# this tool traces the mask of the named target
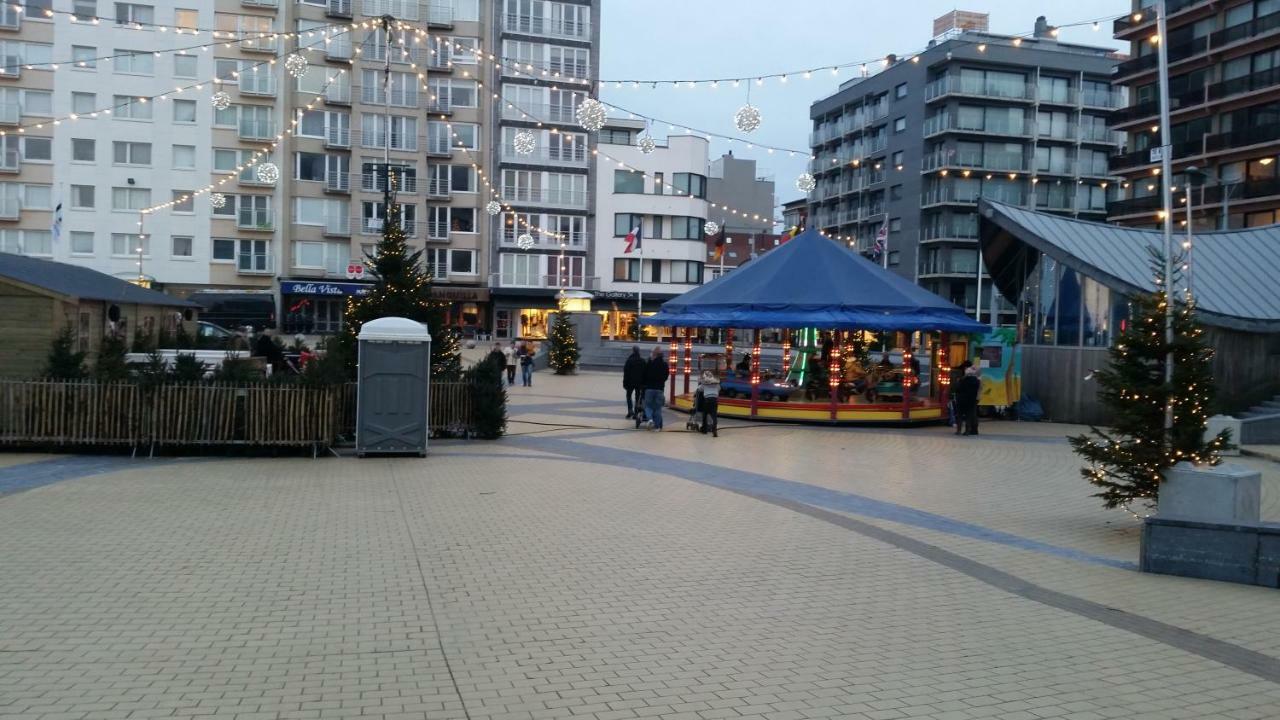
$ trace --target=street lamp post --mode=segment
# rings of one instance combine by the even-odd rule
[[[1165,311],[1165,338],[1167,350],[1165,360],[1165,385],[1171,387],[1173,378],[1173,302],[1172,279],[1173,266],[1172,215],[1172,148],[1171,144],[1167,20],[1167,0],[1156,0],[1157,32],[1156,37],[1159,81],[1157,86],[1160,114],[1160,141],[1159,145],[1162,181],[1164,275],[1163,280]],[[1171,392],[1166,399],[1164,411],[1164,428],[1167,436],[1165,442],[1172,444],[1173,412],[1173,398]]]

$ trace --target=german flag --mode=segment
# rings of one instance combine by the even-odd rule
[[[714,248],[713,260],[717,262],[721,260],[725,251],[726,241],[726,228],[722,225],[721,228],[715,239]]]

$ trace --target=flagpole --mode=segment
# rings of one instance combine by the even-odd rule
[[[640,245],[637,249],[639,257],[639,279],[636,322],[637,324],[637,330],[636,341],[639,342],[642,338],[642,331],[640,322],[642,317],[644,276],[643,259],[643,251],[642,240],[636,238],[640,241]]]

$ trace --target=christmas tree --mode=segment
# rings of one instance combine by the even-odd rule
[[[549,363],[552,369],[559,375],[571,374],[576,367],[580,356],[579,346],[576,337],[576,331],[565,308],[565,301],[561,298],[556,316],[550,332]]]
[[[1107,508],[1124,507],[1137,500],[1156,502],[1164,471],[1181,461],[1212,465],[1220,462],[1220,452],[1231,447],[1227,430],[1206,441],[1203,434],[1215,390],[1211,365],[1213,350],[1204,342],[1204,333],[1195,316],[1194,304],[1174,297],[1172,344],[1165,340],[1165,291],[1134,295],[1130,300],[1131,317],[1110,350],[1108,368],[1096,371],[1100,400],[1112,417],[1112,426],[1106,430],[1092,427],[1090,432],[1069,439],[1074,451],[1089,463],[1080,473],[1100,491],[1096,494]],[[1166,382],[1166,354],[1172,351],[1174,366],[1172,382]],[[1172,401],[1173,423],[1171,432],[1165,432],[1165,407]]]
[[[366,296],[348,296],[344,317],[344,327],[336,350],[342,353],[350,375],[354,376],[357,359],[357,337],[363,323],[382,317],[403,317],[426,324],[432,338],[431,359],[431,374],[433,379],[454,379],[461,374],[460,350],[457,333],[444,326],[444,303],[431,299],[431,276],[420,264],[423,250],[410,252],[402,225],[399,205],[391,203],[387,211],[383,226],[383,234],[373,254],[366,256],[366,264],[375,282]]]
[[[70,326],[64,326],[53,342],[47,357],[46,366],[41,377],[56,380],[77,380],[85,378],[88,373],[84,364],[86,353],[75,351],[76,337]]]

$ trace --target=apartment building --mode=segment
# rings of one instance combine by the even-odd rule
[[[711,218],[736,233],[772,233],[776,223],[775,204],[775,183],[773,177],[760,174],[755,159],[737,157],[730,151],[710,162],[707,197],[710,202],[722,206],[726,205],[737,210],[738,214],[722,213]]]
[[[1040,17],[1033,37],[1012,37],[988,33],[967,14],[965,27],[952,27],[915,58],[887,58],[811,106],[813,169],[818,185],[810,195],[809,225],[868,253],[882,230],[887,234],[887,267],[989,321],[989,282],[981,268],[977,250],[977,200],[984,198],[1089,219],[1105,220],[1107,194],[1116,191],[1107,163],[1118,142],[1107,126],[1108,114],[1121,103],[1109,82],[1116,59],[1110,49],[1059,42],[1053,29]],[[1012,307],[1000,297],[996,309],[999,321],[1013,321]],[[984,300],[979,309],[979,282]]]
[[[1151,149],[1167,144],[1172,154],[1174,200],[1178,223],[1185,223],[1186,193],[1189,184],[1194,227],[1205,229],[1255,227],[1280,222],[1280,84],[1280,4],[1272,0],[1168,0],[1167,19],[1171,137],[1160,142],[1156,15],[1153,0],[1134,0],[1130,13],[1114,21],[1115,38],[1129,42],[1132,58],[1116,66],[1115,82],[1127,88],[1130,103],[1111,116],[1114,126],[1125,133],[1125,151],[1112,159],[1111,170],[1123,178],[1123,196],[1109,205],[1109,220],[1129,225],[1158,227],[1163,206],[1157,172],[1161,164]]]
[[[582,130],[576,116],[577,107],[594,91],[598,78],[600,0],[566,0],[560,1],[494,0],[493,30],[502,60],[500,70],[494,68],[489,81],[501,97],[493,102],[490,144],[494,166],[493,178],[510,209],[491,219],[493,241],[489,253],[494,335],[500,338],[546,338],[549,312],[555,309],[562,291],[581,295],[599,289],[601,269],[592,253],[591,242],[595,228],[592,154],[595,138]],[[534,137],[533,152],[518,152],[516,136],[525,131]]]
[[[703,282],[708,249],[704,240],[704,226],[709,216],[708,189],[708,141],[703,136],[673,135],[657,143],[651,153],[642,153],[636,141],[646,127],[643,120],[611,119],[599,133],[599,156],[595,158],[596,229],[594,246],[595,261],[603,274],[593,308],[603,314],[602,333],[611,336],[624,336],[634,321],[643,295],[644,313],[654,313],[662,303],[682,294]],[[641,228],[641,251],[626,252],[626,237],[634,228]]]
[[[493,105],[479,88],[484,72],[479,49],[490,45],[503,0],[183,0],[177,3],[76,0],[50,8],[49,0],[28,0],[20,13],[8,2],[0,10],[0,38],[6,59],[0,82],[0,129],[29,126],[0,140],[0,249],[81,264],[212,305],[225,301],[251,308],[286,331],[322,334],[338,331],[346,296],[366,292],[367,282],[349,276],[348,267],[373,248],[383,227],[385,178],[391,176],[412,249],[421,249],[435,279],[437,296],[452,302],[452,321],[476,326],[488,324],[489,227],[482,209],[489,198],[480,178],[488,169],[487,133]],[[247,161],[279,140],[279,146],[264,160],[279,168],[279,180],[267,183]],[[393,31],[390,44],[380,27],[351,29],[386,15],[427,32]],[[217,200],[206,193],[142,217],[139,211],[186,195],[219,182]],[[294,79],[281,59],[299,52],[310,62],[306,73]],[[53,207],[63,203],[60,239],[52,237]],[[210,43],[212,30],[236,34],[242,41]],[[230,95],[230,106],[215,110],[211,97],[220,90]],[[384,90],[383,69],[390,59],[390,92]]]

